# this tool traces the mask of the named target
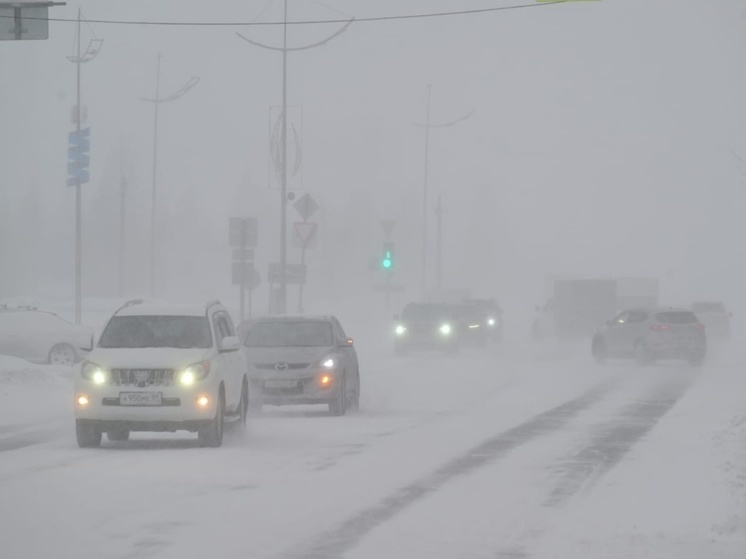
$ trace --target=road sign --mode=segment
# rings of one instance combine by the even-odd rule
[[[253,261],[255,252],[253,248],[248,248],[244,249],[238,248],[232,248],[232,258],[234,262]]]
[[[232,284],[239,286],[244,282],[246,289],[252,290],[257,288],[260,285],[261,277],[258,271],[254,267],[253,262],[232,262]],[[242,264],[243,266],[243,277],[242,274]]]
[[[0,2],[0,40],[46,40],[49,36],[49,26],[48,7],[55,4],[51,2],[36,2],[27,6],[17,2]]]
[[[233,217],[229,221],[229,244],[233,247],[245,247],[252,248],[257,246],[258,228],[257,219],[252,217],[245,218]],[[242,240],[242,231],[244,237]]]
[[[303,285],[306,281],[306,266],[301,264],[286,264],[286,273],[285,278],[287,284]],[[282,279],[281,265],[278,263],[270,263],[268,277],[268,282],[274,284],[281,283]]]
[[[292,246],[304,249],[312,249],[316,248],[318,235],[317,234],[317,223],[300,222],[296,222],[293,227]]]
[[[90,164],[89,149],[90,151],[90,128],[86,128],[79,131],[70,132],[68,136],[69,141],[68,154],[68,165],[67,169],[68,173],[67,186],[74,186],[78,184],[84,184],[89,182],[89,172],[88,168]]]
[[[385,220],[381,220],[381,224],[384,230],[386,237],[389,238],[393,232],[394,229],[397,223],[396,220],[390,219]]]
[[[305,222],[317,211],[319,207],[315,200],[307,192],[297,200],[293,205],[294,208]]]

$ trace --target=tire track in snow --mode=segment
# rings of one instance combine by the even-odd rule
[[[464,454],[448,462],[427,476],[404,487],[372,506],[359,512],[332,530],[323,534],[313,541],[283,555],[283,559],[335,559],[356,546],[370,531],[387,522],[410,506],[437,491],[452,480],[470,473],[488,464],[504,457],[511,451],[539,437],[550,434],[561,429],[573,418],[603,398],[613,385],[612,381],[605,381],[578,397],[537,415],[526,421],[485,441]]]
[[[654,388],[652,394],[623,407],[611,420],[595,425],[586,443],[571,456],[560,459],[553,469],[562,475],[542,505],[548,508],[561,508],[583,489],[589,490],[607,473],[620,463],[623,459],[646,434],[650,432],[684,395],[692,385],[694,377],[688,375],[683,378],[677,378],[673,383],[667,382]],[[509,548],[497,551],[496,558],[505,559],[516,557],[527,558],[531,555],[528,547],[513,545]],[[526,539],[533,542],[549,528],[545,526],[538,529],[534,527]]]

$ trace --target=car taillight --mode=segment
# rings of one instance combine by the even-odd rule
[[[671,330],[671,325],[667,324],[655,324],[650,326],[650,329],[657,332],[661,332]]]

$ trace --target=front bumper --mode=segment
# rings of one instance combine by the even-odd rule
[[[202,422],[212,420],[216,416],[218,388],[207,381],[199,382],[192,386],[155,386],[143,388],[112,386],[99,386],[84,380],[80,380],[75,384],[74,401],[76,419],[92,420],[100,422],[111,422],[134,425],[130,430],[152,430],[144,428],[149,424],[156,430],[176,430],[171,428],[165,429],[155,428],[161,426],[188,425],[192,422]],[[122,393],[161,393],[161,405],[124,405],[120,397]],[[86,396],[89,402],[82,406],[79,401],[81,396]],[[207,404],[200,404],[197,400],[203,397],[207,398]]]
[[[310,377],[294,379],[275,379],[259,377],[249,378],[249,404],[290,405],[323,404],[331,402],[337,397],[341,388],[339,380],[335,377],[331,385],[325,387],[320,385],[317,377]],[[273,380],[284,380],[297,383],[294,387],[281,388],[268,386]]]

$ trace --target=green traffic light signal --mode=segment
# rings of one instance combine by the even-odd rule
[[[384,269],[390,269],[392,266],[392,258],[391,251],[386,251],[386,252],[381,264]]]

